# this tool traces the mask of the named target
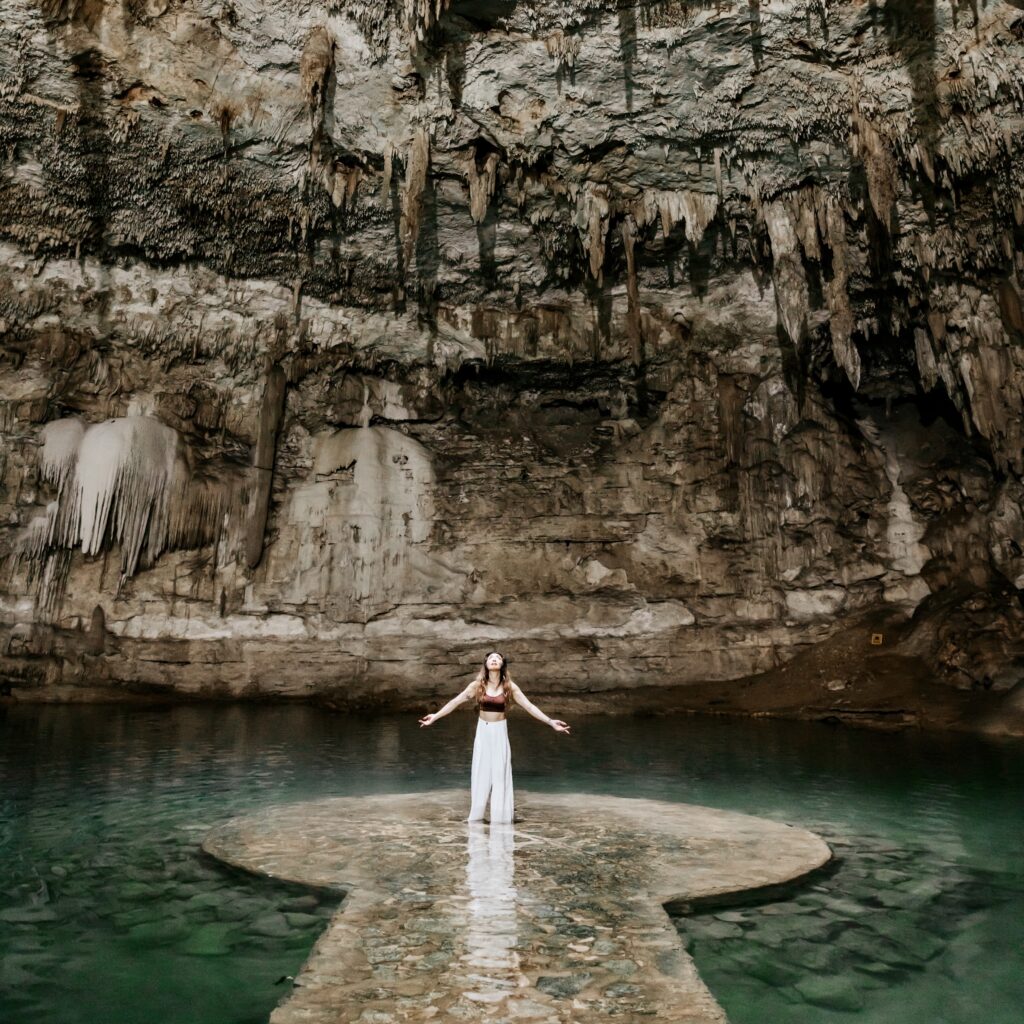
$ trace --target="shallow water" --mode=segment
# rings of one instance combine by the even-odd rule
[[[468,786],[473,717],[460,712],[423,731],[415,716],[358,718],[296,706],[195,706],[162,708],[22,706],[0,710],[0,1019],[7,1024],[86,1024],[144,1020],[149,1024],[262,1024],[282,998],[337,901],[232,872],[202,856],[197,846],[206,829],[227,817],[270,804],[333,795]],[[814,829],[839,855],[834,871],[784,901],[677,919],[680,934],[733,1024],[830,1024],[842,1021],[913,1024],[1019,1024],[1024,997],[1024,802],[1024,744],[950,736],[876,733],[803,723],[705,718],[576,718],[572,736],[559,735],[517,712],[509,720],[516,784],[524,788],[605,793],[697,803],[752,813]]]

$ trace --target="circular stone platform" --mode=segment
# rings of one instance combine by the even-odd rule
[[[209,832],[201,847],[214,857],[253,873],[348,892],[345,900],[297,976],[292,994],[271,1014],[271,1024],[322,1024],[468,1020],[580,1023],[607,1019],[723,1023],[726,1017],[700,979],[665,910],[792,882],[829,861],[829,846],[808,831],[754,817],[697,806],[582,794],[516,793],[517,821],[511,825],[467,824],[468,794],[464,789],[409,794],[337,798],[269,807],[260,813],[228,821]]]

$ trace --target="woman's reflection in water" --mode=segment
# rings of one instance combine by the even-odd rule
[[[472,990],[465,993],[468,998],[480,1002],[495,1003],[512,993],[525,981],[520,971],[517,943],[517,892],[514,882],[514,826],[510,824],[473,824],[468,825],[468,854],[466,875],[468,895],[468,926],[466,932],[466,950],[463,959],[469,969]]]

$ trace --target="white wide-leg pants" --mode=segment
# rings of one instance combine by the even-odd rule
[[[490,799],[490,823],[512,823],[514,811],[514,798],[511,765],[511,754],[506,720],[491,722],[478,718],[473,750],[471,777],[471,809],[467,821],[481,821]]]

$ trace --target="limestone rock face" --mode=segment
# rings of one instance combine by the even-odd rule
[[[1024,158],[1024,10],[1001,0],[974,11],[948,5],[778,0],[772,4],[517,0],[7,0],[0,35],[0,551],[6,567],[0,600],[2,674],[12,695],[61,698],[106,693],[316,696],[355,703],[447,694],[493,646],[507,652],[523,685],[555,692],[730,681],[777,668],[857,614],[881,608],[940,624],[914,632],[913,653],[941,682],[1009,692],[1024,671],[1019,592],[1024,585]]]

